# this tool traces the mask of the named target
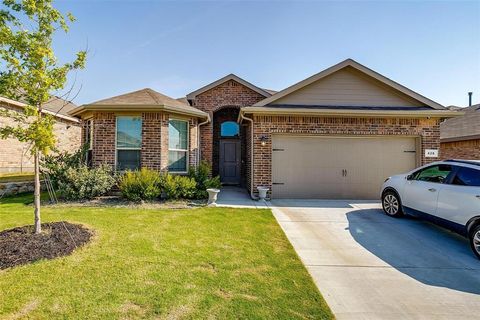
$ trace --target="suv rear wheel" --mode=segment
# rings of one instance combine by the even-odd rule
[[[398,194],[392,191],[386,191],[382,196],[382,206],[385,213],[389,216],[395,217],[399,217],[403,216],[403,212],[400,200]]]
[[[476,226],[475,226],[471,232],[469,238],[471,247],[476,256],[480,259],[480,224]]]

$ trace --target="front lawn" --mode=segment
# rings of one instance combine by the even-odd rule
[[[15,182],[26,182],[30,181],[33,182],[34,180],[34,174],[30,172],[26,173],[4,173],[0,174],[0,183]]]
[[[269,210],[221,208],[173,209],[143,209],[92,207],[50,207],[42,210],[44,222],[65,220],[86,225],[95,232],[94,240],[69,256],[4,270],[0,270],[0,318],[69,319],[134,319],[138,318],[179,319],[266,319],[312,319],[333,318],[329,310],[308,274]],[[33,222],[32,206],[24,204],[31,201],[31,196],[0,199],[0,231]]]

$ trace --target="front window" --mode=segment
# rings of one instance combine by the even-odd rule
[[[169,157],[168,170],[171,172],[187,172],[188,146],[188,122],[181,120],[173,120],[173,119],[169,121]]]
[[[117,155],[117,170],[123,171],[124,170],[134,170],[140,168],[141,145],[142,141],[142,121],[141,117],[135,116],[119,116],[117,119],[116,131],[117,139],[116,143]]]
[[[239,134],[239,124],[233,121],[226,121],[221,124],[221,137],[237,137]]]
[[[438,183],[444,183],[452,171],[452,167],[449,165],[439,164],[441,165],[437,165],[431,166],[421,170],[414,174],[413,180],[429,182]]]

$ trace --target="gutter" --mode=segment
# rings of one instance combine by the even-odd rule
[[[253,186],[254,160],[254,149],[253,144],[254,144],[253,123],[253,119],[247,117],[243,115],[243,110],[241,109],[239,113],[239,117],[237,121],[237,122],[241,123],[241,120],[245,120],[250,122],[250,127],[251,131],[250,135],[251,139],[251,148],[250,153],[251,151],[250,160],[250,165],[251,169],[250,176],[250,194],[251,198],[256,200],[257,198],[254,194]]]
[[[56,113],[47,109],[42,109],[42,113],[50,115],[60,119],[66,120],[78,124],[80,121],[76,118],[58,113]],[[9,106],[24,108],[28,106],[27,104],[10,99],[2,97],[0,97],[0,102],[2,102]]]
[[[200,136],[200,126],[204,125],[210,122],[210,117],[208,113],[207,115],[207,120],[203,122],[199,123],[197,123],[197,155],[196,153],[197,160],[196,162],[198,168],[201,160],[201,155]]]
[[[364,116],[373,117],[400,117],[415,118],[422,117],[445,118],[450,118],[464,115],[464,112],[445,110],[418,110],[414,111],[402,110],[387,110],[383,111],[375,110],[362,110],[340,109],[324,109],[302,108],[289,108],[267,107],[256,107],[246,107],[242,108],[243,112],[268,115],[307,115],[330,116],[366,117]]]
[[[70,116],[78,116],[86,111],[99,111],[120,112],[124,112],[161,111],[184,115],[193,116],[201,118],[207,118],[210,116],[208,114],[200,110],[194,109],[192,106],[191,109],[187,109],[180,107],[175,107],[164,105],[83,105],[69,112]]]
[[[440,142],[442,143],[453,142],[459,142],[464,141],[475,140],[479,139],[480,141],[480,134],[472,134],[474,135],[461,136],[446,138],[440,138]]]

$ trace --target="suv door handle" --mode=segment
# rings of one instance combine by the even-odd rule
[[[480,199],[480,195],[476,195],[476,198]]]
[[[437,191],[436,190],[435,188],[429,188],[428,191],[433,192]]]

